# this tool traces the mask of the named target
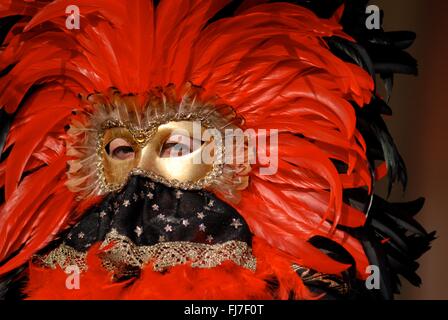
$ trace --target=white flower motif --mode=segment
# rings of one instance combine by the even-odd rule
[[[144,185],[145,187],[153,189],[155,188],[155,184],[151,182],[146,182]]]
[[[230,225],[234,227],[236,229],[237,229],[242,226],[242,224],[239,219],[237,219],[233,218],[232,221],[232,223]]]
[[[203,212],[198,212],[197,215],[198,218],[202,220],[205,216]]]
[[[141,236],[142,232],[143,232],[141,227],[140,226],[136,226],[136,227],[134,231],[137,235],[139,237]]]

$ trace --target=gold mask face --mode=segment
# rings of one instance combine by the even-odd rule
[[[121,188],[126,184],[129,176],[135,174],[147,176],[152,180],[175,188],[187,190],[196,189],[207,189],[233,202],[238,202],[240,191],[248,186],[249,163],[235,163],[238,161],[224,161],[225,149],[223,143],[228,129],[238,129],[243,122],[236,115],[232,108],[224,104],[217,104],[215,100],[201,103],[201,89],[187,84],[181,99],[177,98],[175,87],[156,88],[144,94],[138,95],[124,95],[112,88],[108,94],[92,94],[83,99],[83,111],[74,117],[67,133],[67,155],[70,159],[69,164],[67,187],[78,194],[78,198],[82,199],[90,196],[103,195]],[[209,131],[219,132],[216,136]]]
[[[188,121],[170,121],[150,130],[133,130],[125,126],[108,127],[102,132],[101,147],[102,168],[106,184],[112,189],[118,188],[125,183],[130,173],[137,173],[148,176],[154,180],[162,182],[168,185],[190,189],[200,189],[208,179],[219,173],[221,166],[217,161],[216,155],[223,152],[217,149],[218,144],[212,138],[202,142],[202,135],[207,128],[201,126],[200,122]],[[199,135],[193,131],[199,127]],[[205,158],[210,159],[210,154],[212,157],[211,161],[204,161]]]

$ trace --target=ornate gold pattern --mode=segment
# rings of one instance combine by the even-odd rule
[[[256,260],[252,253],[251,249],[245,242],[237,241],[230,241],[220,244],[216,244],[212,245],[208,244],[179,241],[173,242],[162,242],[149,246],[137,246],[127,237],[119,234],[114,228],[107,235],[100,248],[100,256],[103,266],[108,270],[121,275],[126,274],[128,269],[131,275],[136,268],[141,268],[152,261],[154,271],[162,271],[166,268],[191,262],[191,267],[198,268],[210,268],[217,267],[225,261],[231,261],[240,266],[255,271],[256,267]],[[63,243],[55,249],[46,255],[37,257],[37,262],[46,267],[55,268],[58,266],[64,269],[70,265],[77,265],[82,271],[86,271],[88,267],[86,263],[87,253],[80,252],[69,246]]]
[[[322,286],[329,289],[337,291],[340,295],[346,295],[350,292],[350,287],[348,283],[342,279],[337,277],[333,275],[317,272],[309,268],[304,267],[293,263],[292,267],[294,271],[298,273],[301,277],[305,285],[317,285]]]
[[[137,267],[141,268],[150,261],[153,262],[153,267],[154,271],[161,271],[168,267],[174,266],[191,262],[191,267],[204,268],[212,268],[221,264],[225,261],[229,260],[245,268],[255,271],[256,267],[256,259],[252,256],[251,249],[245,242],[237,241],[230,241],[220,244],[214,244],[214,245],[181,241],[171,242],[161,242],[151,246],[137,246],[128,238],[117,233],[116,230],[112,230],[107,236],[100,248],[106,247],[113,243],[112,247],[104,252],[101,256],[105,267],[109,270],[115,270],[119,269],[124,265],[131,267]]]
[[[54,269],[57,267],[64,269],[69,266],[74,265],[78,266],[81,271],[87,271],[86,259],[87,253],[78,251],[62,242],[62,244],[60,245],[49,253],[43,256],[36,256],[34,260],[39,264]]]

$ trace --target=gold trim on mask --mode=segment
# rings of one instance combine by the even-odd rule
[[[168,186],[183,189],[208,189],[236,203],[239,199],[239,191],[247,187],[250,168],[248,163],[239,164],[231,161],[223,161],[225,151],[223,141],[201,141],[202,145],[189,154],[178,157],[162,157],[160,153],[161,145],[170,133],[177,130],[185,130],[191,134],[193,121],[200,122],[201,130],[214,129],[218,131],[224,140],[227,129],[238,129],[243,123],[242,119],[237,117],[233,109],[227,105],[217,103],[217,99],[213,100],[201,101],[201,89],[188,83],[180,100],[177,98],[174,86],[154,89],[143,95],[124,95],[112,88],[107,95],[93,94],[84,99],[83,112],[73,117],[68,134],[67,155],[70,156],[67,187],[71,190],[78,193],[80,198],[105,194],[122,188],[126,183],[129,176],[134,174],[143,175]],[[132,157],[117,160],[106,153],[106,146],[115,138],[125,139],[133,151]],[[194,157],[202,154],[206,148],[213,150],[213,163],[192,162]]]

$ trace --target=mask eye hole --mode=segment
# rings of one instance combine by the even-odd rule
[[[109,156],[114,159],[119,160],[125,160],[132,159],[135,157],[135,153],[134,149],[130,143],[124,139],[120,138],[115,138],[115,139],[110,142],[110,143],[106,145],[106,151]]]
[[[173,133],[166,139],[161,148],[160,155],[161,158],[180,157],[187,155],[195,151],[201,147],[203,143],[202,141],[183,134],[179,134]]]

